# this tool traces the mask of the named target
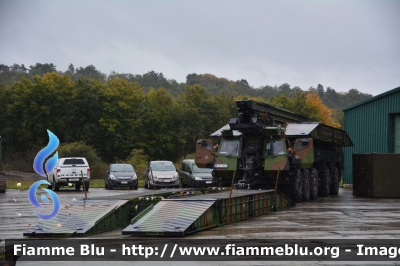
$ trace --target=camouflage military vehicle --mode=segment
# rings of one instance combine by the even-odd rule
[[[353,145],[350,139],[345,131],[316,122],[303,122],[305,118],[283,109],[278,108],[262,103],[249,100],[236,102],[239,114],[239,118],[231,118],[228,125],[210,135],[213,139],[198,140],[196,147],[196,164],[200,167],[213,168],[213,183],[218,186],[229,186],[233,185],[237,188],[278,188],[296,202],[312,200],[320,196],[324,197],[338,194],[339,184],[343,167],[342,147]]]

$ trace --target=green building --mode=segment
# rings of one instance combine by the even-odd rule
[[[343,184],[353,184],[352,165],[352,153],[400,153],[400,87],[394,89],[381,94],[343,109],[344,115],[344,130],[346,130],[352,141],[355,146],[344,148],[344,163]]]

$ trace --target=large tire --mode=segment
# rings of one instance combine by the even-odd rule
[[[302,173],[303,179],[302,183],[303,187],[302,198],[303,201],[309,201],[310,197],[310,173],[308,169],[303,169]]]
[[[318,182],[319,178],[318,176],[318,172],[315,168],[311,168],[310,173],[310,200],[314,200],[318,198]]]
[[[53,183],[52,187],[53,191],[59,191],[60,185],[55,182],[55,178],[53,175]]]
[[[89,182],[85,182],[85,190],[88,191],[89,191],[90,183]]]
[[[331,181],[330,172],[328,167],[325,167],[324,171],[320,173],[319,184],[319,192],[318,196],[323,197],[327,197],[330,195],[330,191]]]
[[[293,201],[296,203],[298,203],[302,201],[303,183],[301,170],[296,170],[296,174],[294,178],[293,187]]]
[[[80,190],[81,185],[77,183],[75,185],[75,190],[78,191]]]
[[[339,190],[339,186],[340,172],[338,168],[339,167],[335,167],[333,175],[331,181],[330,191],[330,195],[338,195]]]

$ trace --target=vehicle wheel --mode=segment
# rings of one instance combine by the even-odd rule
[[[317,199],[318,195],[318,172],[315,168],[311,168],[310,175],[310,199],[313,200]]]
[[[53,183],[52,187],[53,191],[59,191],[59,187],[60,189],[59,183],[58,185],[55,181],[55,177],[53,175]]]
[[[111,184],[108,184],[108,189],[110,190],[114,189],[113,188]]]
[[[47,186],[47,189],[52,189],[52,185],[51,184]]]
[[[300,170],[296,170],[296,174],[294,178],[293,187],[293,201],[296,203],[298,203],[302,201],[302,194],[303,188],[302,183],[302,175]]]
[[[180,179],[181,187],[184,188],[186,187],[184,183],[182,178]]]
[[[75,184],[75,190],[79,191],[81,186],[80,184]]]
[[[106,190],[107,188],[108,190],[108,186],[106,182],[104,186]]]
[[[302,200],[305,201],[309,201],[310,197],[310,173],[308,169],[303,169],[302,173],[303,179],[303,189]]]
[[[90,183],[86,183],[85,181],[85,190],[88,191],[89,191],[89,189]]]
[[[192,180],[191,183],[191,188],[196,188],[195,180]]]
[[[330,188],[330,195],[338,195],[339,187],[339,182],[340,176],[339,178],[340,172],[338,168],[339,167],[335,167],[333,176],[332,176]]]
[[[319,181],[319,192],[318,196],[322,197],[326,197],[329,196],[330,192],[330,188],[331,182],[330,172],[328,167],[325,167],[324,171],[321,174],[320,172]]]

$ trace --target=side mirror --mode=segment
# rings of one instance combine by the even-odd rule
[[[302,139],[302,146],[306,146],[309,145],[309,140],[305,138],[306,139]]]
[[[178,169],[176,169],[176,172],[178,172]]]

